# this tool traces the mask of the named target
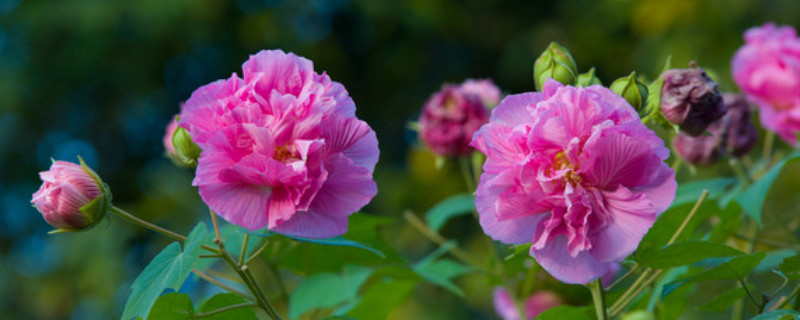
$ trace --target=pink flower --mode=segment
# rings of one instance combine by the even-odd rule
[[[243,64],[243,79],[233,74],[228,80],[219,80],[197,89],[186,103],[179,125],[187,129],[195,143],[202,149],[193,185],[198,186],[201,197],[209,207],[230,222],[252,230],[263,228],[300,237],[321,238],[339,235],[346,231],[348,216],[368,203],[378,191],[372,175],[379,154],[376,135],[368,125],[355,117],[355,106],[344,87],[324,74],[316,73],[310,60],[280,50],[260,51]]]
[[[544,290],[535,293],[526,300],[524,305],[525,319],[535,319],[541,313],[549,309],[564,304],[560,297],[551,291]],[[523,319],[510,294],[504,287],[496,287],[494,291],[494,305],[496,313],[504,320],[521,320]]]
[[[745,45],[737,50],[732,60],[732,75],[738,86],[747,94],[748,98],[759,106],[761,122],[768,129],[776,132],[781,138],[793,144],[796,140],[795,136],[800,130],[800,40],[797,36],[795,30],[789,26],[778,27],[772,23],[767,24],[747,30],[744,35]]]
[[[501,90],[495,85],[491,79],[466,79],[459,87],[462,93],[477,96],[485,106],[492,108],[496,106],[501,101]]]
[[[34,193],[31,201],[50,225],[62,231],[72,231],[84,229],[95,224],[104,216],[109,204],[105,195],[104,186],[95,173],[85,166],[63,161],[55,161],[48,171],[39,172],[43,183],[38,191]],[[87,207],[93,200],[97,201],[96,205]]]
[[[424,105],[419,121],[420,129],[420,138],[433,152],[441,156],[452,157],[469,155],[473,149],[469,144],[472,136],[481,126],[488,121],[489,115],[488,107],[496,104],[499,99],[499,90],[488,80],[468,80],[460,86],[449,84],[444,85],[441,90],[433,94]]]
[[[655,134],[641,123],[635,111],[622,97],[599,85],[582,88],[562,85],[555,81],[547,81],[541,93],[526,93],[507,96],[493,112],[490,121],[475,134],[472,145],[487,155],[476,196],[476,203],[483,230],[494,239],[507,243],[518,244],[532,241],[531,254],[544,269],[561,281],[571,283],[587,283],[606,274],[613,263],[621,261],[633,252],[658,215],[671,204],[677,187],[673,171],[662,161],[669,156],[669,150]]]
[[[178,127],[178,124],[176,118],[178,115],[172,117],[172,119],[166,127],[165,134],[162,140],[164,148],[166,152],[169,157],[178,157],[172,141],[173,135],[175,131]]]

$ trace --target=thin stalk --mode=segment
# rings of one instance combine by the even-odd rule
[[[628,277],[633,274],[638,270],[639,267],[640,266],[636,265],[620,277],[614,282],[606,288],[606,290],[610,290],[623,281]]]
[[[729,165],[733,170],[736,175],[741,181],[745,183],[745,186],[751,185],[753,182],[753,180],[748,173],[746,167],[739,161],[735,158],[731,158],[729,161]]]
[[[154,224],[150,223],[131,214],[113,205],[110,209],[111,212],[122,219],[145,228],[156,232],[166,236],[174,240],[182,242],[186,241],[186,237],[173,231],[164,228]],[[217,249],[207,245],[202,245],[202,248],[215,253],[220,253]]]
[[[469,192],[474,192],[475,188],[475,183],[473,180],[473,176],[471,172],[470,165],[470,159],[465,156],[458,157],[459,166],[467,188]]]
[[[764,141],[764,143],[761,155],[762,159],[768,159],[771,155],[772,148],[774,143],[775,133],[771,131],[766,131],[766,135]]]
[[[609,309],[612,317],[624,309],[625,306],[629,303],[663,272],[662,270],[658,270],[653,273],[653,268],[646,268],[636,281],[625,291]],[[699,209],[702,204],[707,198],[709,194],[708,190],[703,190],[702,194],[691,210],[684,219],[679,227],[672,236],[666,245],[669,245],[675,242]]]
[[[403,215],[410,225],[419,231],[424,236],[433,242],[441,246],[445,244],[447,240],[436,232],[432,230],[414,214],[409,211],[405,211]],[[467,253],[459,248],[454,246],[448,250],[452,255],[460,260],[481,270],[485,270],[485,268],[478,263]]]
[[[246,250],[248,244],[249,238],[249,233],[245,233],[244,237],[239,258],[239,262],[238,263],[240,266],[244,265]]]
[[[797,285],[790,293],[787,297],[782,297],[770,308],[770,312],[771,311],[783,308],[789,304],[794,297],[800,293],[800,284]]]
[[[242,303],[240,304],[232,305],[224,307],[211,311],[203,313],[197,313],[193,315],[193,318],[203,318],[208,317],[219,314],[224,312],[241,308],[249,307],[253,307],[257,306],[256,304],[252,303]]]
[[[761,304],[759,303],[753,295],[752,293],[747,286],[746,282],[745,282],[744,278],[740,278],[739,281],[740,285],[741,284],[745,291],[747,295],[756,307],[760,307]]]
[[[264,241],[266,242],[260,247],[245,260],[241,265],[247,265],[253,260],[259,256],[266,248],[268,244],[268,241]]]
[[[220,229],[216,218],[216,214],[211,210],[209,208],[209,211],[212,221],[216,235],[216,239],[220,240],[221,241],[223,240],[221,236]]]
[[[597,317],[598,320],[607,320],[607,311],[605,305],[605,296],[601,279],[596,279],[588,284],[589,288],[591,292]]]
[[[236,294],[248,300],[253,301],[257,301],[253,297],[245,293],[223,283],[209,275],[193,267],[192,272],[201,278],[219,287],[228,291]]]
[[[250,282],[253,283],[254,287],[258,290],[258,294],[263,301],[268,306],[267,312],[273,319],[277,320],[281,320],[281,318],[277,312],[263,293],[258,286],[256,281],[247,267],[248,266],[242,266],[242,272],[248,277]]]

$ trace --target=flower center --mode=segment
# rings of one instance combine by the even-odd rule
[[[275,147],[273,158],[277,160],[285,163],[294,161],[299,160],[294,154],[293,146],[287,145],[279,146]]]
[[[556,170],[561,170],[566,169],[568,170],[564,176],[564,178],[570,185],[574,186],[579,184],[583,181],[580,175],[575,172],[578,168],[578,166],[573,166],[569,161],[563,150],[555,156],[552,168]]]

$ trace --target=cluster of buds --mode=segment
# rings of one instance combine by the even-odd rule
[[[568,85],[575,84],[578,75],[577,66],[574,59],[570,53],[569,50],[555,42],[551,42],[550,44],[535,62],[533,68],[535,85],[540,92],[548,78],[555,80],[563,84]]]
[[[750,118],[750,105],[744,96],[730,93],[722,95],[722,100],[728,111],[722,118],[708,125],[707,130],[708,134],[694,137],[684,132],[680,132],[673,142],[676,151],[683,159],[689,163],[702,166],[712,164],[724,156],[741,157],[751,150],[757,142],[758,138],[757,130]]]

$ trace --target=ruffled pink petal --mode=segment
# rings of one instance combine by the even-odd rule
[[[268,220],[267,203],[272,193],[272,189],[268,187],[261,187],[238,182],[231,183],[222,183],[203,185],[199,186],[199,192],[203,200],[209,207],[213,211],[230,222],[248,229],[252,231],[261,229],[267,226]]]
[[[351,160],[341,155],[334,155],[327,160],[325,166],[328,172],[328,178],[322,186],[308,209],[318,214],[322,214],[334,216],[347,216],[359,210],[368,203],[377,193],[377,186],[374,180],[372,180],[372,173],[365,168],[357,165]]]
[[[365,122],[354,118],[334,117],[329,119],[329,121],[323,128],[322,136],[325,141],[325,147],[328,154],[342,153],[356,164],[372,171],[378,160],[379,156],[377,146],[377,139],[374,132]]]
[[[255,90],[262,96],[266,97],[270,95],[272,90],[276,90],[281,94],[291,94],[295,96],[299,96],[306,83],[310,82],[314,75],[313,63],[309,60],[303,57],[299,57],[292,53],[287,54],[281,50],[263,50],[252,56],[242,65],[243,76],[245,83],[255,83]]]
[[[531,112],[537,103],[542,100],[542,95],[539,93],[525,93],[519,94],[510,95],[503,99],[497,107],[493,109],[490,118],[490,122],[502,124],[509,126],[515,126],[528,124],[532,123],[534,119],[531,114]]]
[[[520,244],[530,242],[533,238],[536,225],[543,215],[531,215],[515,219],[511,219],[503,221],[499,221],[497,215],[497,207],[499,204],[497,198],[497,190],[492,190],[491,183],[483,182],[496,179],[491,175],[484,173],[481,178],[482,183],[480,184],[476,193],[476,206],[479,213],[479,222],[486,234],[496,240],[511,244]]]
[[[640,241],[655,221],[657,216],[655,209],[649,198],[642,193],[635,193],[621,186],[614,191],[599,191],[600,196],[596,207],[608,218],[605,228],[592,235],[592,248],[590,252],[595,259],[602,262],[616,262],[622,260],[636,250]]]
[[[614,129],[596,131],[587,141],[583,149],[580,172],[589,184],[601,188],[615,188],[619,184],[631,187],[635,187],[646,183],[649,176],[650,170],[641,170],[645,168],[657,167],[662,163],[662,159],[653,154],[651,146],[638,137],[633,137]]]
[[[290,219],[283,222],[271,230],[283,234],[312,239],[319,239],[328,238],[344,234],[347,230],[348,220],[348,216],[333,216],[324,214],[320,214],[312,211],[299,211],[292,215]]]
[[[608,264],[601,262],[596,259],[587,251],[580,252],[577,256],[573,257],[568,253],[567,246],[567,237],[563,235],[550,240],[542,249],[537,249],[532,247],[530,253],[543,268],[555,278],[563,282],[575,284],[585,284],[599,278],[608,271]]]

